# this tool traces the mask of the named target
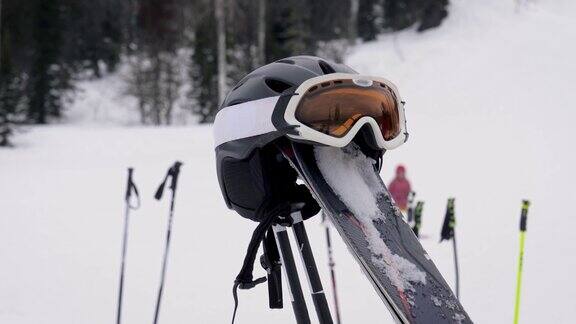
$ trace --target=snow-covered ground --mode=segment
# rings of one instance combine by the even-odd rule
[[[453,281],[451,245],[437,243],[447,197],[456,196],[457,230],[460,251],[462,304],[477,323],[508,323],[512,318],[514,296],[520,199],[532,199],[527,236],[521,323],[571,323],[576,315],[573,274],[576,270],[576,246],[572,229],[576,224],[570,204],[575,199],[576,157],[573,148],[576,93],[576,3],[566,0],[533,0],[529,6],[516,11],[514,1],[488,0],[452,0],[450,16],[440,28],[423,34],[407,31],[356,47],[347,62],[361,72],[384,76],[396,82],[406,101],[411,138],[407,144],[386,154],[382,176],[389,181],[396,163],[405,163],[419,199],[424,200],[423,243],[449,282]],[[131,101],[121,97],[120,81],[85,83],[85,97],[72,108],[69,125],[35,127],[17,137],[18,148],[0,150],[0,323],[28,324],[45,323],[109,323],[114,321],[126,166],[135,166],[135,178],[143,197],[142,208],[132,214],[128,256],[124,323],[144,323],[152,320],[167,218],[168,201],[154,202],[152,196],[167,168],[177,158],[184,162],[176,205],[173,239],[161,319],[162,323],[228,323],[232,309],[231,284],[239,268],[254,224],[225,209],[216,179],[210,126],[151,128],[100,125],[112,115],[127,123],[121,110]],[[391,323],[389,314],[339,239],[334,242],[342,316],[345,323]],[[293,323],[288,301],[284,310],[268,311],[266,285],[240,292],[238,323]],[[323,229],[314,218],[307,225],[326,290],[330,292]],[[95,122],[84,122],[94,116]]]

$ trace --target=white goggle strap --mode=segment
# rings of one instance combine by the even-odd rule
[[[275,131],[277,130],[272,122],[272,116],[276,104],[280,96],[274,96],[226,107],[220,110],[215,117],[213,128],[215,147],[227,142],[259,135]]]

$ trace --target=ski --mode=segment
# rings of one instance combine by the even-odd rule
[[[378,213],[382,217],[366,220],[365,216],[354,212],[344,201],[349,197],[339,197],[322,173],[317,160],[316,152],[323,149],[339,151],[351,159],[357,158],[366,159],[359,150],[345,150],[337,148],[318,147],[292,142],[289,146],[283,147],[282,151],[316,198],[379,295],[390,311],[397,323],[473,323],[432,261],[417,239],[409,225],[404,221],[400,212],[393,204],[388,192],[377,171],[363,169],[360,179],[368,183],[370,189],[378,191],[377,205]],[[348,172],[340,176],[348,178],[354,176]],[[329,164],[338,163],[337,159],[330,159]]]

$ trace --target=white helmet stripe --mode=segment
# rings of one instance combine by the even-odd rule
[[[264,134],[270,132],[277,131],[272,122],[272,115],[279,96],[274,96],[226,107],[220,110],[216,115],[213,128],[215,147],[227,142]]]

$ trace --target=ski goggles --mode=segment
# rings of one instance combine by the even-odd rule
[[[403,103],[395,85],[386,79],[355,74],[335,73],[308,79],[292,92],[287,91],[281,95],[229,106],[220,110],[216,116],[214,127],[215,142],[216,146],[235,140],[280,131],[291,139],[337,147],[347,146],[363,126],[369,125],[374,135],[376,145],[382,149],[393,149],[404,143],[408,137]]]

